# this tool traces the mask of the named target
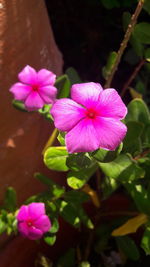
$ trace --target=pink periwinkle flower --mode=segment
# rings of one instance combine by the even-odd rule
[[[56,75],[50,71],[46,69],[41,69],[37,73],[35,69],[27,65],[18,75],[19,82],[15,83],[10,89],[10,92],[13,93],[15,100],[19,100],[24,102],[26,109],[29,111],[37,110],[41,108],[46,104],[51,104],[55,100],[57,92],[57,90],[54,86],[55,81],[56,79]]]
[[[62,131],[68,132],[67,133],[65,138],[67,149],[69,153],[82,152],[88,152],[96,150],[100,148],[111,150],[115,150],[117,146],[121,143],[126,133],[127,129],[125,125],[119,120],[123,119],[127,113],[127,109],[122,101],[116,90],[111,88],[104,91],[100,84],[89,82],[91,83],[74,84],[71,89],[71,96],[72,100],[66,98],[58,100],[55,102],[51,110],[51,113],[54,119],[55,127]]]
[[[43,203],[32,203],[30,204],[21,206],[17,215],[18,227],[19,232],[25,237],[30,239],[33,240],[40,239],[43,235],[45,233],[51,228],[51,223],[49,218],[45,213],[45,204]]]

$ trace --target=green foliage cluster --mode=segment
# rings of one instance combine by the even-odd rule
[[[44,202],[46,206],[46,211],[52,222],[52,227],[49,232],[45,234],[44,240],[48,245],[52,245],[56,242],[57,233],[59,229],[59,217],[61,217],[78,231],[82,236],[82,231],[87,237],[84,245],[80,239],[77,246],[78,250],[74,247],[69,249],[58,261],[55,266],[61,267],[72,266],[88,267],[92,266],[89,259],[93,254],[93,258],[100,258],[109,266],[109,262],[113,257],[106,257],[105,252],[110,255],[114,249],[122,263],[115,264],[125,264],[127,260],[138,261],[144,250],[146,255],[150,255],[150,114],[147,100],[143,100],[146,96],[145,94],[149,79],[148,75],[150,70],[150,24],[147,22],[139,22],[135,26],[130,39],[130,46],[125,55],[124,59],[132,64],[143,62],[145,68],[135,76],[135,86],[132,91],[133,98],[128,105],[128,113],[124,121],[128,129],[125,139],[115,151],[108,151],[100,149],[91,153],[81,153],[69,154],[65,145],[65,133],[59,132],[57,136],[58,146],[50,146],[45,148],[43,154],[43,159],[44,163],[48,169],[66,173],[66,180],[67,186],[62,186],[54,182],[52,178],[40,173],[35,173],[35,178],[45,185],[45,191],[27,199],[25,205],[34,202]],[[7,232],[6,234],[17,233],[16,216],[18,209],[15,190],[9,187],[6,192],[3,205],[0,209],[0,233]],[[58,78],[55,85],[58,89],[58,98],[70,97],[70,88],[72,84],[81,82],[79,75],[73,68],[68,68],[66,73]],[[119,205],[119,198],[118,201],[118,209],[106,212],[105,209],[105,203],[111,199],[119,191],[125,199],[128,199],[129,204],[125,210]],[[102,0],[101,1],[105,8],[109,9],[129,6],[138,1]],[[111,72],[116,61],[117,52],[112,51],[109,56],[108,60],[102,71],[103,76],[106,80]],[[54,122],[49,112],[50,112],[51,105],[46,105],[38,112],[50,122]],[[141,231],[140,246],[138,246],[130,234],[136,231],[141,226]],[[127,12],[123,14],[123,26],[125,32],[131,19],[131,13]],[[93,217],[86,212],[85,203],[91,203],[95,214]],[[26,111],[23,104],[18,101],[13,101],[13,105],[22,111]],[[150,15],[150,1],[146,1],[144,8],[146,13]],[[45,257],[41,259],[46,266],[52,266]],[[140,98],[134,97],[140,92]]]

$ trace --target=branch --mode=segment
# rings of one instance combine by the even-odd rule
[[[123,97],[124,96],[126,91],[130,85],[137,75],[140,70],[144,64],[145,63],[145,59],[142,59],[136,67],[131,75],[127,81],[124,85],[121,92],[121,97]]]
[[[132,33],[135,25],[137,21],[137,19],[142,9],[145,0],[139,0],[138,4],[134,13],[131,18],[131,20],[129,24],[126,32],[124,36],[124,38],[117,53],[117,57],[111,72],[107,79],[104,87],[106,88],[110,87],[112,81],[115,73],[117,69],[120,62],[122,56],[129,40]]]

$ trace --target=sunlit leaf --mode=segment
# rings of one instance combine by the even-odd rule
[[[66,166],[66,161],[68,154],[68,153],[65,147],[50,147],[45,151],[44,156],[44,162],[46,166],[50,169],[58,171],[67,171],[68,169],[67,164]]]
[[[139,214],[139,215],[133,218],[128,220],[128,221],[118,228],[116,229],[112,232],[112,236],[123,236],[131,233],[135,233],[140,226],[144,224],[148,221],[148,216],[144,214]]]

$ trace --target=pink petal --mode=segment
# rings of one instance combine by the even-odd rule
[[[15,99],[18,100],[23,101],[27,98],[30,93],[32,89],[31,86],[26,85],[21,83],[15,83],[15,84],[11,86],[10,91],[12,93],[13,93]]]
[[[111,150],[115,150],[117,147],[121,142],[125,136],[125,135],[127,131],[127,127],[121,122],[120,121],[113,118],[111,118],[97,117],[94,121],[93,119],[93,124],[97,134],[99,142],[99,147],[105,149]]]
[[[25,107],[28,108],[26,109],[30,111],[37,110],[43,107],[44,103],[43,99],[41,98],[38,92],[34,91],[32,91],[27,98],[25,102]]]
[[[29,215],[32,220],[36,220],[37,219],[41,217],[39,216],[45,215],[45,204],[43,203],[35,203],[37,202],[33,203],[35,202],[32,203],[28,205],[28,209]]]
[[[57,89],[53,86],[42,86],[44,87],[39,87],[38,92],[43,100],[44,100],[44,102],[48,104],[53,103],[54,99],[55,100],[57,93]]]
[[[44,233],[48,231],[50,229],[51,225],[50,221],[47,215],[43,215],[35,221],[34,222],[34,226],[39,229]]]
[[[115,89],[106,89],[100,93],[99,100],[99,107],[100,113],[102,117],[110,117],[118,119],[122,119],[126,116],[127,112],[127,109],[121,98]]]
[[[40,239],[43,235],[42,231],[32,226],[28,228],[28,238],[31,240],[35,240]]]
[[[19,222],[18,225],[18,230],[24,237],[28,237],[28,227],[26,223],[27,222]]]
[[[66,143],[67,149],[70,153],[81,152],[86,152],[93,151],[99,148],[99,141],[97,137],[97,133],[93,125],[93,123],[91,119],[83,119],[70,131],[66,134]]]
[[[20,221],[24,221],[24,220],[28,219],[29,215],[28,210],[28,206],[24,205],[22,205],[19,210],[19,211],[17,215],[17,220]]]
[[[42,70],[38,71],[37,76],[37,80],[39,85],[41,86],[50,85],[54,85],[56,79],[56,75],[52,72],[47,70],[48,69],[40,69]]]
[[[88,108],[92,106],[90,105],[95,105],[95,102],[97,102],[99,97],[100,92],[104,91],[100,84],[91,82],[90,83],[74,84],[71,89],[71,98],[78,103],[83,105]]]
[[[68,131],[74,127],[85,115],[84,116],[85,109],[72,100],[70,99],[65,98],[63,99],[57,100],[54,104],[51,110],[51,113],[54,119],[54,121],[55,127],[62,131]]]
[[[33,68],[28,65],[18,74],[18,76],[19,80],[24,83],[29,85],[33,85],[37,84],[37,73],[34,68]]]

